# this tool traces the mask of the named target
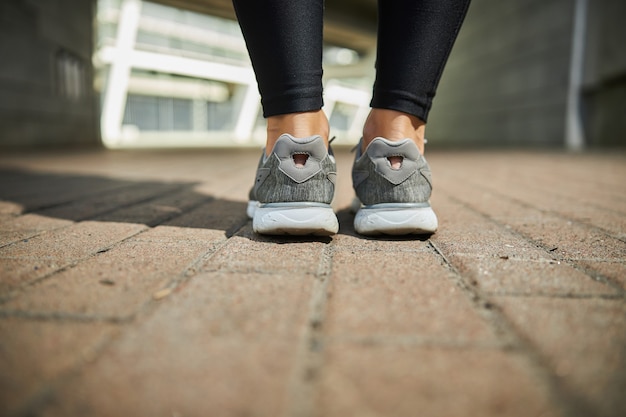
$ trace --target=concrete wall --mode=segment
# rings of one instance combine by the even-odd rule
[[[99,144],[98,110],[93,91],[93,74],[92,61],[95,0],[1,0],[0,8],[0,147],[83,145]]]
[[[563,145],[572,30],[573,0],[521,0],[511,1],[473,0],[466,19],[444,72],[429,121],[427,136],[437,144],[559,145]]]

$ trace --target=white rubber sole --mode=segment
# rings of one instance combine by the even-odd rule
[[[250,200],[247,205],[246,213],[248,217],[248,218],[253,219],[256,209],[260,207],[260,203],[258,201]]]
[[[379,235],[383,234],[390,235],[425,234],[432,234],[437,230],[438,222],[436,215],[430,206],[420,206],[383,204],[360,208],[356,214],[354,221],[354,226],[357,233],[364,235]]]
[[[289,203],[257,204],[252,208],[249,202],[248,211],[248,215],[252,210],[253,228],[254,232],[261,234],[276,235],[305,235],[328,236],[335,234],[339,228],[338,220],[331,206],[326,204],[304,203]]]

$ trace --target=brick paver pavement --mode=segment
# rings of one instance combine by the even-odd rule
[[[492,152],[432,151],[428,156],[435,175],[434,206],[440,218],[440,230],[429,239],[401,238],[369,239],[355,235],[347,207],[351,199],[350,168],[352,155],[345,150],[338,151],[339,181],[335,204],[342,228],[334,238],[276,238],[255,236],[245,215],[247,193],[259,152],[242,150],[122,152],[90,151],[8,154],[0,157],[0,416],[482,416],[626,416],[626,153]]]

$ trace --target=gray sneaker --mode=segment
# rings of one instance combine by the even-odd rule
[[[429,234],[435,232],[438,225],[437,218],[429,203],[432,187],[431,172],[428,164],[413,141],[407,138],[401,141],[392,141],[379,137],[371,142],[363,155],[359,144],[352,172],[353,185],[358,199],[358,209],[354,221],[355,230],[360,234],[369,235],[387,234],[392,235],[417,234]],[[400,157],[401,163],[399,167],[392,167],[389,157]]]
[[[330,204],[333,198],[336,178],[336,165],[334,156],[327,149],[321,136],[313,136],[305,138],[296,138],[288,134],[283,134],[276,143],[270,156],[266,157],[264,151],[257,170],[255,183],[250,193],[250,200],[247,211],[248,216],[253,219],[253,229],[256,233],[276,235],[305,235],[310,234],[324,236],[335,234],[338,230],[338,220]],[[298,164],[294,158],[298,158]]]

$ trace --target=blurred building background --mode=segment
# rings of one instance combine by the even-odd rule
[[[255,81],[230,0],[156,0],[3,0],[0,4],[0,147],[78,146],[143,147],[259,145],[263,139],[263,127]],[[433,145],[553,146],[580,149],[589,146],[626,145],[626,54],[624,50],[626,2],[619,0],[520,0],[513,2],[474,0],[444,74],[426,132]],[[368,106],[374,65],[376,0],[327,0],[327,19],[325,25],[325,108],[339,143],[356,143]]]
[[[109,147],[139,147],[257,145],[264,142],[265,134],[257,86],[240,29],[235,20],[175,8],[155,3],[132,0],[99,0],[97,14],[97,39],[94,57],[96,91],[101,97],[101,124],[103,141]],[[325,85],[326,106],[335,134],[344,141],[357,138],[367,112],[370,80],[368,76],[327,77]],[[360,55],[356,50],[330,44],[325,47],[324,64],[330,74],[335,67],[350,67],[358,63]]]

